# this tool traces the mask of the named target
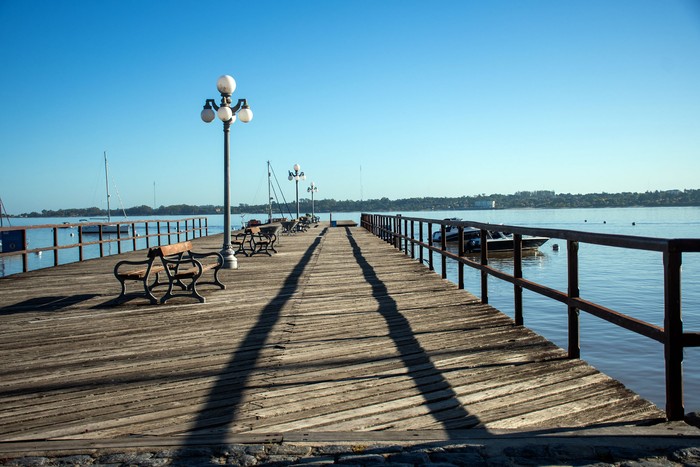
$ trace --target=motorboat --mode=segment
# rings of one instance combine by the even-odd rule
[[[492,231],[490,230],[486,232],[488,251],[513,251],[513,235],[502,231]],[[464,247],[466,252],[477,252],[481,250],[481,230],[473,227],[463,226]],[[548,237],[532,236],[522,236],[522,250],[532,250],[538,248],[550,239]],[[446,242],[457,242],[459,239],[459,228],[455,225],[445,225],[445,238]],[[434,244],[442,242],[442,232],[439,230],[432,234]],[[444,219],[450,221],[461,221],[461,219],[455,218]]]
[[[445,236],[446,242],[454,242],[458,241],[459,230],[457,226],[449,224],[445,226]],[[465,240],[466,241],[471,238],[478,238],[480,235],[479,230],[469,227],[465,227],[463,232]],[[438,230],[432,234],[433,242],[438,243],[442,242],[442,231]],[[459,218],[447,218],[443,220],[449,221],[453,221],[457,222],[463,220]],[[472,236],[472,231],[476,232],[476,236]]]
[[[88,225],[82,226],[82,232],[85,234],[98,234],[100,231],[100,227],[102,227],[102,233],[105,234],[130,233],[130,224],[101,223],[100,225]],[[108,223],[112,219],[106,219]],[[84,222],[88,222],[86,219]]]
[[[487,231],[487,245],[488,251],[513,251],[513,234],[497,231]],[[522,236],[522,250],[535,250],[549,240],[549,237],[529,236]],[[465,251],[470,252],[477,252],[481,251],[481,239],[480,235],[476,238],[471,238],[465,242]]]

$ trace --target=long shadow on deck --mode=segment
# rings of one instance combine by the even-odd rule
[[[188,433],[189,437],[185,442],[184,446],[196,444],[206,435],[207,442],[213,446],[224,442],[228,427],[235,418],[236,413],[240,406],[244,391],[247,387],[247,382],[255,370],[262,351],[267,339],[280,317],[281,310],[299,286],[299,280],[326,232],[325,228],[315,239],[286,279],[277,295],[273,297],[261,312],[255,325],[250,329],[242,343],[232,356],[226,367],[219,375],[217,381],[208,396],[206,406],[200,411],[193,427]]]
[[[420,391],[425,401],[425,405],[436,420],[442,424],[445,431],[463,429],[475,426],[479,423],[479,419],[474,415],[469,414],[458,399],[456,394],[451,387],[431,361],[427,353],[416,338],[409,322],[399,311],[396,301],[392,298],[386,286],[379,278],[373,268],[365,258],[350,229],[346,228],[347,236],[353,250],[353,254],[362,271],[364,278],[372,288],[372,294],[378,304],[378,310],[385,320],[389,329],[389,335],[393,340],[409,375],[413,375],[415,371],[420,370],[424,372],[426,364],[432,373],[439,376],[444,384],[438,391],[428,392],[421,391],[420,381],[416,380],[416,388]]]
[[[55,296],[35,297],[22,302],[0,308],[0,315],[8,315],[16,313],[29,312],[53,312],[58,311],[88,300],[98,296],[97,294],[79,294],[77,295]]]

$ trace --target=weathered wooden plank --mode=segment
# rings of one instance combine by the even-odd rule
[[[607,421],[637,423],[662,418],[662,412],[581,361],[564,359],[566,352],[528,330],[515,325],[505,316],[359,228],[336,228],[282,238],[276,256],[239,257],[240,269],[220,271],[227,289],[201,287],[207,304],[179,298],[158,307],[140,299],[114,304],[120,289],[110,270],[118,259],[143,259],[145,252],[135,252],[0,279],[0,441],[45,438],[117,439],[132,434],[155,436],[192,436],[212,430],[226,433],[315,431],[410,430],[454,431],[473,426],[519,428],[593,425]],[[196,251],[219,251],[221,236],[193,240]]]

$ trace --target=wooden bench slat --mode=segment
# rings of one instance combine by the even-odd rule
[[[183,253],[192,250],[192,243],[189,241],[174,244],[155,247],[151,248],[148,254],[149,258],[154,257],[172,256],[173,255]]]
[[[138,270],[128,271],[123,273],[119,273],[118,276],[128,279],[143,279],[148,271],[148,268],[143,268]],[[154,266],[150,268],[150,273],[155,273],[164,271],[164,266]]]

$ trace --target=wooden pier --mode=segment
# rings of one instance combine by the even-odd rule
[[[65,440],[80,443],[120,440],[122,444],[159,445],[172,438],[183,444],[203,436],[211,443],[224,442],[234,436],[283,437],[288,433],[335,433],[328,438],[359,437],[358,432],[382,432],[396,439],[411,439],[411,433],[430,433],[448,439],[469,429],[534,431],[651,424],[666,419],[663,411],[581,360],[567,358],[567,353],[446,280],[361,228],[322,226],[282,238],[274,256],[239,257],[239,269],[221,271],[227,289],[201,288],[206,304],[182,297],[157,306],[141,298],[116,304],[120,288],[111,270],[118,259],[143,259],[144,250],[0,278],[0,446],[18,442],[38,443]],[[221,235],[193,240],[197,251],[219,251]]]

